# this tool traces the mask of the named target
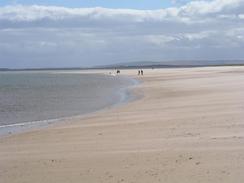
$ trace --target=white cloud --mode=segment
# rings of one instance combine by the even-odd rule
[[[184,17],[193,16],[196,18],[201,15],[205,15],[207,16],[214,13],[228,12],[229,13],[241,7],[242,10],[244,4],[243,0],[216,0],[212,1],[193,1],[183,6],[179,7],[156,10],[145,10],[123,9],[109,9],[97,7],[95,8],[70,8],[50,6],[39,6],[35,5],[31,6],[24,6],[20,5],[0,7],[0,20],[21,21],[37,21],[45,19],[49,19],[54,21],[67,20],[79,18],[79,19],[98,20],[117,20],[141,22],[144,21],[162,21],[176,18],[180,19]]]
[[[180,8],[180,12],[184,12],[186,16],[187,15],[204,15],[209,14],[235,10],[238,6],[243,5],[243,0],[216,0],[212,1],[193,1],[184,6]]]
[[[241,19],[244,19],[244,14],[240,14],[237,16]]]
[[[50,6],[25,6],[21,5],[0,7],[0,67],[7,66],[21,65],[26,66],[48,66],[51,59],[54,65],[65,66],[77,66],[97,64],[127,61],[147,60],[192,59],[217,59],[244,58],[243,50],[244,46],[243,32],[244,28],[244,0],[214,0],[212,1],[193,1],[183,6],[164,9],[153,10],[114,9],[98,8],[69,8]]]

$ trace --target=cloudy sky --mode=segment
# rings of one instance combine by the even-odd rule
[[[0,67],[11,68],[56,67],[79,67],[137,61],[160,61],[183,60],[244,60],[244,0],[210,0],[206,1],[172,0],[55,0],[51,3],[47,0],[40,1],[34,0],[0,0]]]

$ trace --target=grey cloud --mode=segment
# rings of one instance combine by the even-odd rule
[[[82,66],[106,64],[118,62],[122,62],[144,60],[152,60],[159,61],[163,60],[208,59],[244,59],[244,55],[243,51],[244,45],[244,0],[215,0],[213,1],[194,1],[179,7],[157,10],[108,9],[104,8],[72,8],[41,6],[26,6],[18,5],[14,6],[0,7],[0,67],[49,67]]]

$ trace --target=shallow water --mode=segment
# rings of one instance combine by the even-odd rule
[[[56,119],[72,116],[86,114],[115,104],[120,102],[126,98],[125,93],[120,92],[127,87],[133,84],[132,80],[127,79],[123,77],[91,74],[83,74],[42,72],[0,72],[0,127],[11,126],[14,124],[22,124],[22,123]]]

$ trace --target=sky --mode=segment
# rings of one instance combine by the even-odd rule
[[[0,3],[0,68],[32,68],[55,67],[85,67],[89,66],[113,64],[124,62],[151,61],[173,62],[175,60],[204,60],[208,61],[215,60],[244,60],[244,0],[196,0],[192,1],[186,0],[78,0],[53,0],[52,2],[45,0],[41,1],[33,0],[2,0]]]
[[[61,6],[73,8],[92,7],[116,8],[120,8],[139,9],[153,9],[166,8],[176,4],[174,1],[168,0],[51,0],[53,1],[47,0],[41,0],[43,1],[37,0],[1,0],[0,5],[16,5],[14,4],[30,5],[37,4],[35,5],[54,6]],[[183,1],[177,1],[180,3],[184,3],[188,1],[186,0],[181,0]]]

